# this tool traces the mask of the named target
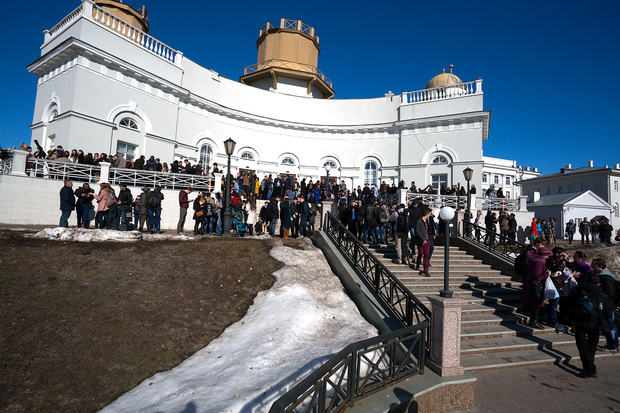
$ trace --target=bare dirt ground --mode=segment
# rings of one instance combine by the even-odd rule
[[[219,336],[225,328],[243,317],[258,292],[270,288],[274,281],[273,274],[282,264],[268,256],[271,240],[207,239],[192,242],[84,243],[63,242],[25,238],[22,233],[3,230],[0,236],[0,410],[11,412],[91,412],[100,409],[156,372],[169,370]],[[295,246],[296,241],[290,239],[285,245]]]

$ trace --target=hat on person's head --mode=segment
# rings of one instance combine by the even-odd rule
[[[538,248],[538,255],[543,256],[551,256],[552,254],[550,250],[546,247],[544,246],[540,246],[542,247]]]

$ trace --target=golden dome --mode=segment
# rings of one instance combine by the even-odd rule
[[[430,89],[438,87],[454,85],[462,83],[461,79],[457,76],[452,73],[453,65],[449,65],[450,73],[446,73],[444,68],[442,73],[432,78],[427,84],[425,88]]]

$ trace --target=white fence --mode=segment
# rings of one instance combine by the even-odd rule
[[[11,172],[13,167],[13,158],[9,158],[9,159],[1,161],[0,162],[0,175],[5,174],[7,174]]]
[[[34,158],[28,158],[27,163],[26,174],[33,178],[69,179],[77,181],[90,182],[94,183],[99,181],[101,172],[101,166],[78,164]]]
[[[210,176],[193,175],[189,174],[167,173],[148,171],[117,168],[112,168],[110,171],[110,184],[117,184],[124,183],[131,186],[144,186],[153,187],[158,184],[163,188],[172,189],[184,189],[189,187],[200,190],[213,191],[215,184],[215,178]]]

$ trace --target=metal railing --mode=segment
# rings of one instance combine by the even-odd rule
[[[461,209],[466,209],[467,205],[467,196],[462,196],[440,195],[433,194],[415,193],[407,192],[407,203],[409,204],[414,198],[417,199],[426,205],[439,207],[448,206],[458,210]]]
[[[510,260],[514,261],[516,257],[525,251],[528,246],[509,237],[504,236],[494,231],[489,230],[484,227],[470,223],[466,220],[463,220],[464,238],[468,239],[480,247],[500,255]]]
[[[190,187],[196,190],[201,190],[212,191],[215,185],[214,177],[188,174],[166,173],[152,171],[117,168],[110,168],[110,184],[117,184],[124,183],[130,186],[144,186],[153,187],[159,184],[162,188],[173,189],[182,189]]]
[[[244,68],[244,75],[248,74],[271,67],[275,67],[301,71],[315,74],[330,87],[333,86],[332,82],[315,66],[308,64],[297,62],[280,59],[271,59],[251,65]]]
[[[490,210],[517,211],[519,210],[519,199],[499,198],[483,198],[481,210]]]
[[[13,158],[9,158],[2,161],[0,161],[0,175],[5,174],[10,174],[13,168]]]
[[[101,167],[92,165],[79,164],[35,158],[28,158],[26,172],[31,177],[36,178],[67,179],[86,182],[97,182],[101,172]]]
[[[425,321],[419,324],[376,337],[350,344],[273,403],[268,413],[299,412],[342,412],[354,405],[355,401],[370,395],[394,383],[424,372],[426,353],[425,332],[429,327],[429,322]]]
[[[394,313],[397,318],[407,327],[430,319],[430,310],[395,276],[329,211],[327,215],[326,232],[337,244],[340,249],[353,263],[355,267],[367,280],[373,287],[377,294]]]

